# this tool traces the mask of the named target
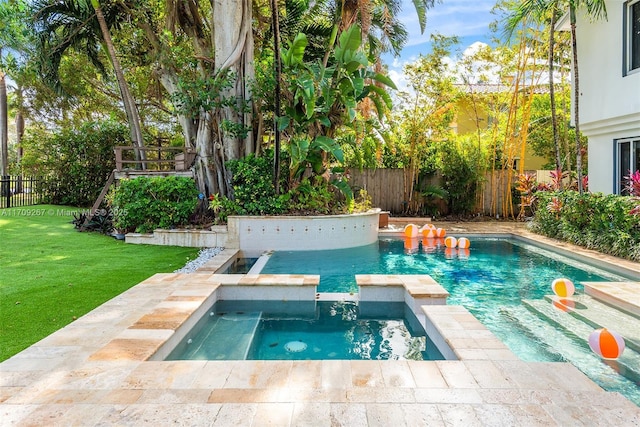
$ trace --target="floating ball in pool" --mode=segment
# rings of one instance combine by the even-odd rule
[[[436,231],[436,237],[440,238],[444,238],[446,235],[446,230],[442,228],[437,228]]]
[[[444,242],[446,247],[449,248],[455,248],[457,244],[457,240],[456,238],[452,236],[449,236],[445,238]]]
[[[434,238],[436,237],[436,233],[434,229],[433,229],[427,225],[426,225],[420,230],[424,238]]]
[[[419,231],[418,227],[414,224],[407,224],[404,229],[404,233],[405,237],[417,237],[419,232]]]
[[[301,352],[307,349],[307,344],[301,341],[293,341],[286,343],[284,346],[285,350],[292,353],[296,353]]]
[[[462,237],[458,239],[457,244],[458,248],[463,249],[467,249],[470,247],[470,243],[469,239],[465,238],[466,237]]]
[[[560,297],[571,297],[575,291],[575,287],[572,281],[568,279],[564,278],[558,278],[553,281],[551,286],[554,294]]]
[[[605,328],[601,328],[593,331],[589,337],[589,345],[592,350],[601,357],[605,359],[616,359],[621,356],[625,348],[625,343],[623,337],[616,332]]]

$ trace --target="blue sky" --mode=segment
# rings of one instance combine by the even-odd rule
[[[460,49],[464,49],[477,41],[488,43],[491,37],[489,24],[497,18],[490,13],[497,0],[443,0],[427,11],[427,23],[424,34],[420,34],[420,28],[415,9],[411,0],[403,0],[400,18],[409,32],[409,38],[399,58],[389,56],[383,57],[389,68],[392,76],[402,73],[402,67],[405,63],[414,61],[420,53],[427,54],[430,50],[430,34],[437,33],[447,36],[459,36],[461,41]]]

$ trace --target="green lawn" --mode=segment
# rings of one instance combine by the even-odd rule
[[[66,325],[110,299],[156,273],[172,271],[181,267],[196,256],[199,249],[126,244],[111,237],[95,233],[79,233],[71,224],[73,208],[45,205],[31,207],[0,209],[0,361],[4,360]]]

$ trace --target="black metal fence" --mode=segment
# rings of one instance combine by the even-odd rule
[[[42,202],[41,179],[32,177],[14,176],[2,176],[0,179],[0,208],[27,206],[36,205]]]

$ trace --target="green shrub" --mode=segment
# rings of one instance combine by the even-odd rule
[[[248,156],[240,159],[227,161],[226,165],[232,176],[233,204],[226,203],[227,215],[232,214],[250,215],[279,214],[287,211],[287,197],[281,196],[276,197],[275,190],[271,177],[273,173],[273,164],[269,155],[259,156],[251,154]]]
[[[271,178],[273,171],[272,154],[268,151],[262,156],[250,155],[244,158],[228,161],[226,165],[232,176],[233,199],[214,195],[210,196],[210,207],[216,215],[219,221],[225,222],[230,215],[326,214],[339,213],[345,212],[344,196],[339,194],[339,181],[329,182],[321,176],[305,177],[292,188],[277,196]],[[286,177],[282,178],[280,188],[286,191]],[[289,159],[284,155],[283,164],[288,164]]]
[[[448,194],[447,198],[449,209],[451,214],[467,214],[473,211],[476,201],[476,196],[478,189],[480,176],[478,168],[478,158],[482,155],[473,147],[466,151],[454,144],[448,143],[443,143],[438,146],[437,159],[437,166],[442,178],[442,187]]]
[[[337,213],[333,210],[337,207],[336,195],[332,190],[328,182],[322,176],[312,176],[314,177],[305,178],[294,188],[289,192],[291,199],[291,213],[306,215],[315,214],[328,214]]]
[[[150,178],[142,177],[121,181],[118,187],[110,194],[109,199],[115,214],[114,225],[116,229],[124,231],[149,232],[157,228],[173,228],[187,224],[198,203],[198,191],[193,180],[189,178],[171,176]]]
[[[633,198],[614,195],[604,195],[600,193],[586,193],[582,195],[574,191],[562,192],[537,192],[538,206],[534,216],[533,229],[541,234],[605,253],[633,260],[640,261],[640,217],[631,214],[634,204]]]
[[[24,156],[22,163],[24,174],[38,176],[44,178],[43,189],[45,201],[52,204],[78,206],[90,206],[96,200],[110,173],[115,167],[114,146],[127,144],[127,128],[120,124],[109,121],[105,122],[89,122],[76,129],[64,128],[53,133],[39,129],[33,129],[24,137]]]

